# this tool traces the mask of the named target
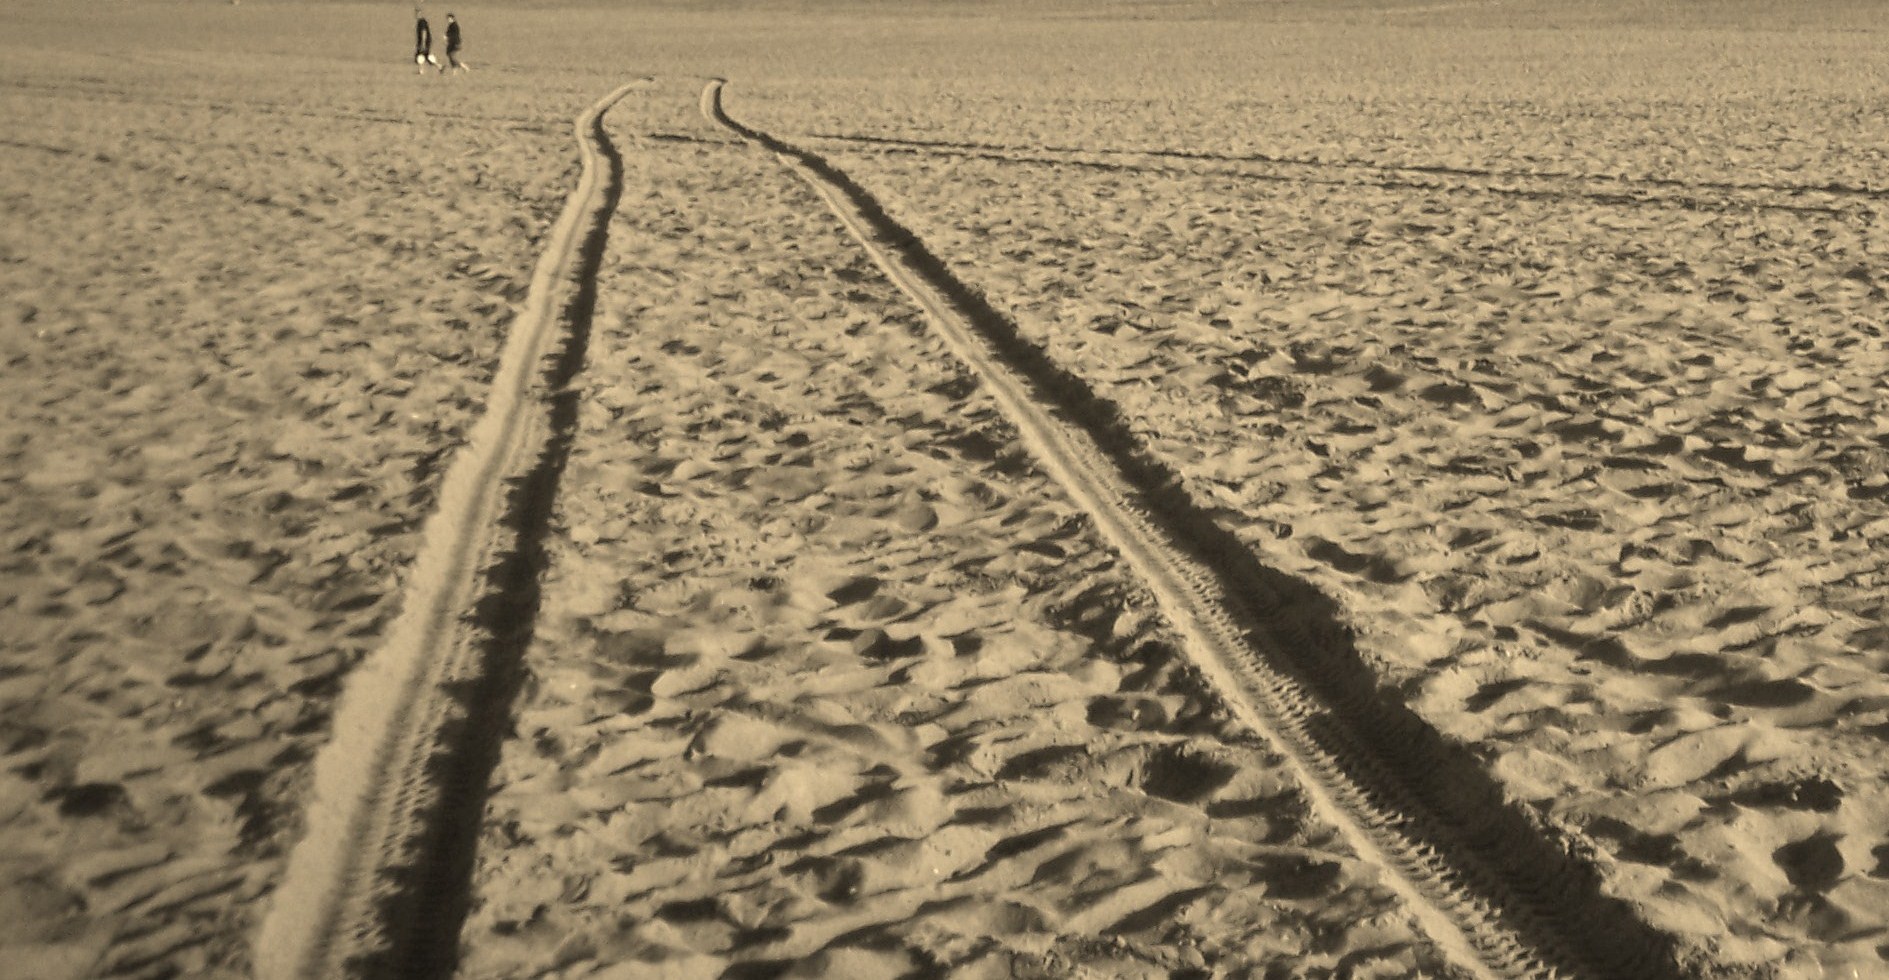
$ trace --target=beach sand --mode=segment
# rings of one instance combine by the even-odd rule
[[[540,603],[470,871],[462,976],[1469,976],[1345,832],[1320,814],[1279,748],[1238,721],[1132,567],[1026,447],[991,394],[786,166],[697,111],[703,82],[724,75],[733,116],[824,156],[1060,367],[1117,408],[1142,448],[1258,560],[1331,598],[1386,703],[1408,706],[1599,871],[1604,886],[1710,976],[1872,977],[1889,968],[1889,697],[1884,544],[1889,528],[1881,111],[1889,80],[1858,7],[1832,3],[1791,26],[1727,4],[1707,23],[1642,8],[1299,3],[1228,13],[1156,5],[1004,14],[783,5],[716,11],[595,7],[467,12],[473,74],[423,77],[405,63],[410,14],[356,5],[20,4],[0,66],[0,957],[34,977],[246,977],[340,692],[398,612],[441,477],[484,410],[498,355],[578,167],[570,120],[608,90],[646,76],[604,119],[623,168],[544,553]]]
[[[1550,156],[1488,134],[1513,118],[1465,129],[1463,107],[1385,96],[1348,115],[1312,95],[1300,110],[1353,142],[1302,127],[1283,138],[1221,128],[1225,106],[1094,115],[1009,108],[972,114],[1012,122],[946,141],[930,126],[839,127],[836,119],[779,114],[858,181],[1058,361],[1125,409],[1149,447],[1264,560],[1339,599],[1390,696],[1405,699],[1439,730],[1476,748],[1509,789],[1602,853],[1614,891],[1730,969],[1863,977],[1881,971],[1889,893],[1882,873],[1884,728],[1885,461],[1880,191],[1817,109],[1795,118],[1749,97],[1714,104],[1710,90],[1629,76],[1571,98],[1536,94],[1533,140],[1561,139],[1575,152]],[[1593,105],[1658,83],[1680,153],[1627,112],[1599,113]],[[1805,105],[1837,104],[1857,77],[1833,72]]]
[[[322,65],[324,90],[310,95],[302,63],[226,56],[202,60],[59,49],[8,52],[0,156],[8,217],[0,234],[6,329],[0,336],[5,627],[0,709],[7,763],[0,777],[0,944],[23,976],[245,976],[253,908],[268,895],[299,820],[296,803],[340,686],[397,606],[418,523],[432,509],[440,470],[481,408],[496,353],[573,165],[560,94],[485,82],[486,96],[422,108],[412,100],[411,79],[374,66]]]
[[[1433,951],[1349,851],[1309,816],[1272,751],[1230,725],[1176,652],[1141,592],[1076,511],[1014,448],[1016,435],[922,320],[790,172],[698,118],[681,139],[627,144],[633,182],[615,221],[576,435],[528,683],[488,812],[465,973],[476,976],[534,975],[550,966],[620,975],[718,976],[732,964],[776,965],[792,976],[897,976],[932,968],[966,976],[1162,976],[1188,968],[1257,969],[1289,957],[1306,968],[1385,977],[1441,968]],[[671,84],[613,108],[610,131],[635,135],[650,124],[641,116],[694,103],[695,89]]]

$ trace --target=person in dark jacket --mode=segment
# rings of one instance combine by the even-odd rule
[[[431,52],[432,36],[430,27],[420,8],[416,8],[416,39],[415,62],[419,72],[423,73],[426,65],[430,64],[443,73],[444,69]]]
[[[447,25],[445,30],[446,52],[448,63],[455,72],[462,70],[467,71],[471,70],[469,65],[459,60],[458,54],[462,46],[462,37],[461,30],[453,14],[448,13],[446,17]]]

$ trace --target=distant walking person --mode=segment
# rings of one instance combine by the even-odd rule
[[[423,73],[426,65],[430,64],[443,73],[444,68],[431,52],[432,36],[430,27],[421,10],[416,7],[416,41],[415,62],[419,72]]]
[[[461,30],[453,14],[448,13],[446,18],[447,22],[445,33],[447,59],[452,69],[456,72],[460,70],[471,71],[470,66],[460,61],[457,56],[462,46],[462,37]]]

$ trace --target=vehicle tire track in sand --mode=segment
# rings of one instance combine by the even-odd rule
[[[1496,196],[1522,200],[1579,200],[1602,206],[1727,213],[1774,212],[1867,220],[1878,208],[1870,203],[1889,200],[1889,191],[1832,183],[1819,185],[1698,180],[1546,170],[1531,171],[1437,165],[1391,164],[1345,158],[1331,160],[1154,149],[1038,147],[818,133],[807,138],[887,154],[952,157],[1021,165],[1174,176],[1217,176],[1256,182],[1374,188],[1439,194]]]
[[[640,82],[626,83],[578,115],[573,126],[582,157],[582,174],[552,229],[500,358],[485,413],[442,481],[439,507],[427,523],[401,608],[381,647],[352,673],[334,716],[333,736],[317,757],[303,836],[295,846],[255,942],[256,975],[263,980],[291,980],[346,975],[417,977],[450,971],[473,838],[493,746],[491,716],[510,683],[505,661],[521,650],[535,604],[533,525],[542,525],[562,460],[557,432],[575,413],[561,389],[580,366],[608,218],[621,192],[621,161],[601,126],[603,113]],[[561,352],[553,352],[561,324],[570,328]]]
[[[706,116],[778,157],[812,187],[887,275],[914,298],[957,353],[985,382],[1043,466],[1090,515],[1146,582],[1236,716],[1274,744],[1289,759],[1316,811],[1348,839],[1362,858],[1377,864],[1430,936],[1472,974],[1481,977],[1665,978],[1682,976],[1672,941],[1640,921],[1625,904],[1602,893],[1593,866],[1506,796],[1463,747],[1451,745],[1394,698],[1381,696],[1328,598],[1262,564],[1185,495],[1173,473],[1145,456],[1114,406],[1058,366],[968,288],[866,192],[818,156],[728,118],[721,105],[722,80],[706,85],[700,103]]]

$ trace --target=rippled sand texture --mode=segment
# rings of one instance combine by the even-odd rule
[[[1731,975],[1875,977],[1889,967],[1889,654],[1884,195],[1889,72],[1873,8],[1855,3],[1694,5],[1298,0],[1259,4],[922,4],[601,5],[466,11],[473,75],[414,75],[406,5],[12,1],[0,54],[0,963],[34,977],[246,977],[249,939],[299,825],[309,758],[326,739],[333,696],[390,619],[440,475],[475,417],[548,225],[575,180],[571,117],[628,79],[655,76],[607,119],[625,164],[526,686],[487,814],[461,971],[470,976],[951,975],[1451,975],[1380,877],[1318,821],[1270,751],[1225,718],[1135,581],[1024,453],[987,395],[779,164],[702,122],[692,99],[705,76],[727,76],[732,114],[831,158],[1052,357],[1109,401],[1260,559],[1338,598],[1386,690],[1467,746],[1601,865],[1613,890]]]
[[[1518,797],[1536,802],[1599,851],[1615,885],[1653,920],[1734,965],[1872,975],[1889,953],[1889,827],[1882,816],[1889,650],[1884,601],[1889,492],[1885,391],[1882,135],[1852,120],[1878,117],[1885,84],[1873,39],[1675,32],[1470,36],[1403,51],[1411,36],[1389,30],[1333,41],[1289,32],[1259,84],[1198,93],[1098,86],[1064,98],[1005,99],[991,87],[905,123],[891,109],[924,102],[893,83],[861,96],[835,85],[753,96],[747,116],[830,156],[1053,356],[1128,410],[1150,445],[1268,561],[1342,598],[1386,682],[1440,728],[1478,747]]]
[[[696,87],[670,84],[620,102],[607,119],[632,178],[612,228],[576,443],[565,481],[532,674],[489,808],[465,976],[532,976],[549,967],[613,977],[691,975],[894,976],[930,969],[965,976],[1161,975],[1211,962],[1226,970],[1281,961],[1390,977],[1439,966],[1386,890],[1313,820],[1274,756],[1225,721],[1085,520],[1016,450],[1014,433],[917,314],[799,182],[767,153],[729,140],[694,114]]]
[[[244,976],[251,916],[294,832],[306,761],[325,736],[333,693],[388,620],[440,467],[480,408],[495,354],[535,257],[535,240],[568,189],[570,98],[482,77],[425,104],[386,66],[241,57],[238,34],[223,37],[227,51],[169,59],[118,53],[110,26],[89,31],[102,51],[7,50],[0,73],[0,197],[0,500],[0,955],[10,976]]]

